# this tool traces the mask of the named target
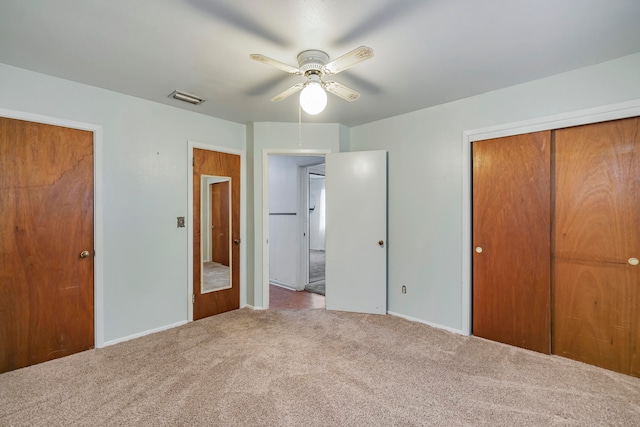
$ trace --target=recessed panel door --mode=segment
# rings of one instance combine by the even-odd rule
[[[544,353],[550,353],[550,131],[474,142],[472,146],[473,170],[473,335]]]
[[[92,132],[4,118],[0,118],[0,372],[16,369],[86,350],[94,347],[93,200],[93,136]]]

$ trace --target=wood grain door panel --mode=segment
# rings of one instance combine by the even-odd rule
[[[201,270],[202,266],[201,245],[201,175],[210,175],[230,178],[231,198],[231,240],[240,239],[240,155],[238,155],[198,149],[194,149],[193,186],[193,211],[194,221],[193,230],[194,234],[193,239],[193,290],[195,298],[193,316],[195,320],[232,310],[240,308],[240,244],[231,244],[231,288],[201,294]]]
[[[0,118],[0,251],[0,372],[27,366],[92,348],[94,344],[93,232],[93,136],[91,132],[29,122]],[[88,250],[91,255],[81,259],[79,253]]]
[[[559,260],[554,263],[553,276],[555,285],[554,300],[555,314],[554,319],[553,348],[555,354],[620,372],[629,373],[631,358],[630,348],[633,344],[634,319],[632,311],[638,309],[632,305],[636,302],[633,291],[627,284],[631,282],[639,283],[640,276],[633,267],[626,265],[606,264],[575,261]]]
[[[558,130],[555,136],[555,199],[553,240],[554,244],[554,336],[553,349],[555,353],[624,373],[640,375],[640,324],[638,315],[640,299],[639,267],[628,264],[629,257],[640,258],[640,118],[633,118]]]
[[[640,119],[634,118],[557,130],[555,134],[555,165],[556,187],[554,222],[556,231],[554,235],[555,257],[618,263],[626,263],[630,256],[637,255],[640,244],[638,200],[640,188],[640,154],[638,130]]]
[[[550,131],[531,134],[474,142],[472,146],[473,160],[473,236],[474,248],[483,248],[481,253],[473,251],[473,333],[477,336],[545,353],[550,353]]]

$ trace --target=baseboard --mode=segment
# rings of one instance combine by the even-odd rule
[[[256,311],[265,310],[265,308],[263,307],[258,306],[254,306],[247,304],[246,304],[241,308],[247,308]]]
[[[187,321],[181,321],[172,324],[149,330],[143,332],[112,340],[105,342],[102,347],[104,347],[116,344],[138,338],[154,333],[159,332],[181,326],[187,323]]]
[[[405,319],[410,321],[424,324],[435,328],[445,330],[457,334],[462,335],[466,335],[460,330],[434,323],[408,316],[398,313],[388,311],[387,314]]]
[[[290,290],[297,291],[297,290],[296,286],[293,285],[288,283],[272,279],[270,279],[269,282],[270,284],[284,288]]]

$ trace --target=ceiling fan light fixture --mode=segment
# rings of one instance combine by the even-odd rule
[[[327,102],[327,94],[319,81],[310,81],[300,93],[300,105],[305,112],[311,115],[315,115],[320,113],[325,109]]]

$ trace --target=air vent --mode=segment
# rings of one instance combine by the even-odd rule
[[[198,96],[177,90],[175,90],[168,96],[175,99],[195,105],[198,105],[207,100]]]

